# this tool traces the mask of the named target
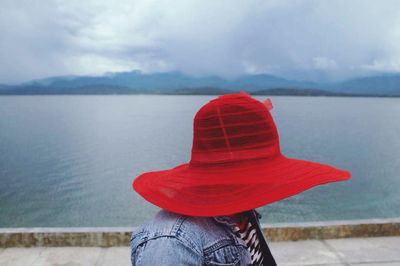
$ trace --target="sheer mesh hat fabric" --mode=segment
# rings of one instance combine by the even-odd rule
[[[177,213],[194,216],[215,216],[228,215],[255,208],[286,198],[318,185],[331,182],[347,180],[351,177],[351,172],[326,164],[287,157],[281,153],[278,132],[276,125],[271,114],[272,104],[270,98],[263,102],[257,100],[245,93],[223,94],[207,103],[195,114],[193,129],[193,141],[190,161],[170,169],[155,171],[144,173],[135,178],[133,182],[133,188],[146,200],[162,208]]]

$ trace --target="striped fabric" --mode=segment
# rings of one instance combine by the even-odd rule
[[[251,255],[251,266],[273,265],[277,265],[276,264],[270,252],[265,240],[259,227],[256,221],[257,218],[255,217],[256,213],[250,211],[241,214],[241,221],[236,221],[236,225],[234,229],[235,234],[245,242]]]

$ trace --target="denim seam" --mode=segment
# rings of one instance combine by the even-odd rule
[[[133,241],[133,240],[135,237],[139,237],[139,240],[137,242],[136,247],[141,245],[148,239],[146,235],[146,232],[144,231],[139,231],[141,232],[132,233],[130,240],[131,246]]]
[[[193,251],[194,251],[200,256],[204,255],[203,254],[202,250],[189,238],[182,234],[175,238],[182,243],[187,247]]]
[[[175,239],[184,245],[184,246],[198,254],[200,256],[204,255],[203,254],[203,253],[199,251],[193,243],[194,242],[190,242],[186,237],[180,236],[182,237],[177,237],[176,235],[166,234],[161,234],[163,235],[159,235],[147,238],[147,237],[139,244],[142,245],[146,243],[151,240],[154,240],[160,238],[171,238]]]
[[[181,216],[183,215],[179,216],[176,220],[176,221],[173,226],[170,233],[174,235],[176,235],[182,224],[187,218],[187,216]]]
[[[232,243],[232,239],[230,238],[224,238],[226,239],[221,239],[219,240],[215,243],[203,249],[205,254],[216,252],[215,251],[226,246],[233,246],[231,245],[237,246],[237,243]]]

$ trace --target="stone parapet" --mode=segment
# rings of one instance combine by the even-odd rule
[[[65,246],[106,247],[119,246],[128,246],[131,233],[136,228],[132,227],[93,227],[87,228],[84,227],[80,228],[0,228],[0,248],[19,247],[37,247],[46,246],[50,247]],[[277,224],[262,224],[263,232],[270,241],[291,241],[311,239],[325,239],[357,237],[396,236],[400,236],[400,218],[392,219],[377,219],[342,221],[316,222],[309,223]]]

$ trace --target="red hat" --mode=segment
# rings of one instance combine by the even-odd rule
[[[194,132],[191,158],[190,162],[165,170],[144,173],[133,180],[133,187],[143,198],[156,205],[172,212],[194,216],[215,216],[228,215],[251,209],[289,197],[315,186],[331,182],[347,180],[351,177],[351,173],[326,164],[286,157],[281,153],[277,128],[270,113],[273,104],[269,98],[263,103],[251,97],[245,93],[223,95],[208,102],[196,114],[194,120]]]

